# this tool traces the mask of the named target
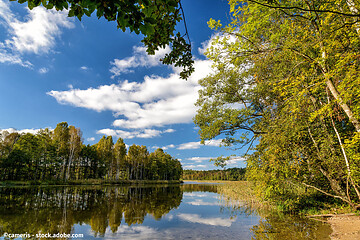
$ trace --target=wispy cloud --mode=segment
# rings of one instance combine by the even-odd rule
[[[202,146],[215,146],[219,147],[222,141],[222,139],[217,139],[219,140],[215,140],[205,141],[205,144],[201,144],[201,142],[191,142],[180,144],[177,149],[181,150],[194,149],[198,149]]]
[[[12,37],[4,42],[12,49],[15,49],[20,52],[30,52],[38,54],[47,52],[56,44],[55,38],[62,33],[61,28],[73,28],[74,26],[71,19],[67,17],[67,12],[60,12],[53,10],[47,10],[42,7],[37,7],[30,11],[30,10],[25,22],[20,21],[15,18],[7,22],[9,26],[9,30],[12,35]]]
[[[242,157],[235,156],[231,156],[229,161],[227,161],[227,165],[231,166],[233,165],[237,165],[240,163],[238,162],[242,162],[246,161],[246,159]]]
[[[102,129],[97,131],[97,134],[103,134],[103,135],[119,137],[124,139],[141,138],[152,138],[157,137],[164,133],[168,133],[167,129],[163,131],[154,129],[145,129],[137,131],[128,131],[112,129]]]
[[[8,128],[6,129],[0,129],[0,132],[2,132],[6,131],[10,133],[11,133],[17,132],[21,134],[23,133],[27,133],[36,134],[42,129],[33,129],[35,128],[29,129],[22,129],[18,130],[14,128]],[[52,128],[48,127],[49,130],[53,130]]]
[[[81,66],[80,69],[84,71],[88,71],[90,69],[86,66]]]
[[[186,158],[186,160],[198,162],[198,163],[206,160],[208,161],[214,157],[192,157],[190,158]]]
[[[0,43],[0,62],[3,63],[18,64],[25,67],[29,67],[33,66],[30,62],[22,59],[22,53],[29,53],[40,54],[47,53],[56,45],[56,38],[60,36],[63,28],[74,28],[73,20],[67,17],[67,13],[53,10],[47,10],[42,7],[37,7],[30,11],[27,7],[26,10],[29,13],[23,19],[25,20],[20,20],[14,12],[13,13],[10,7],[12,5],[8,2],[0,0],[0,24],[3,25],[8,32],[9,38],[2,43]]]
[[[176,131],[175,129],[168,129],[163,132],[169,133],[172,133]]]
[[[170,50],[169,46],[166,46],[166,48],[159,49],[159,50],[155,52],[155,55],[148,55],[146,52],[146,48],[142,46],[137,46],[133,47],[133,56],[122,59],[114,59],[114,61],[110,63],[112,66],[109,71],[113,74],[112,77],[113,78],[120,75],[120,74],[125,73],[134,72],[133,68],[142,67],[152,67],[157,66],[161,64],[160,59],[164,57],[165,55],[166,54],[170,52]]]
[[[43,67],[44,68],[41,68],[37,71],[41,74],[45,74],[50,70],[47,68]]]
[[[32,66],[32,64],[28,61],[23,60],[19,54],[15,54],[7,51],[8,50],[3,49],[2,50],[0,45],[0,63],[16,64],[20,65],[24,67],[31,68]]]
[[[200,165],[183,165],[183,168],[188,169],[195,169],[202,168],[206,168],[209,166],[202,164],[198,164]]]
[[[163,147],[156,146],[152,146],[152,149],[156,149],[160,148],[164,150],[171,149],[171,148],[175,148],[176,146],[173,144],[168,144],[170,145],[162,146]],[[179,158],[178,160],[180,160]]]
[[[163,146],[162,149],[165,150],[172,148],[175,148],[175,145],[173,144],[168,144],[170,145]]]

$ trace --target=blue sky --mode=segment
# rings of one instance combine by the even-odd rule
[[[186,81],[179,78],[179,69],[161,64],[158,60],[171,49],[167,48],[158,51],[155,56],[148,56],[141,42],[142,36],[117,30],[114,22],[108,22],[103,18],[99,20],[95,16],[83,18],[81,22],[74,18],[68,18],[65,12],[50,11],[40,7],[30,11],[26,7],[15,2],[0,0],[0,129],[15,129],[21,132],[33,132],[41,128],[55,128],[57,123],[64,121],[81,129],[85,144],[95,144],[104,135],[111,135],[116,139],[121,136],[128,145],[136,144],[147,146],[150,152],[159,147],[180,160],[185,169],[196,169],[203,170],[216,168],[208,161],[221,155],[226,156],[239,153],[218,146],[221,138],[209,142],[204,146],[199,143],[198,131],[192,121],[196,111],[194,104],[197,98],[197,92],[200,88],[197,81],[209,74],[211,62],[204,57],[203,51],[214,33],[205,23],[211,18],[228,21],[229,6],[227,1],[219,0],[209,2],[208,0],[182,0],[195,59],[195,73]],[[227,167],[244,167],[243,160],[234,158]],[[178,30],[183,31],[183,24],[179,23]]]

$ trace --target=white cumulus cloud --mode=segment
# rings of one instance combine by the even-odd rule
[[[200,87],[196,81],[206,76],[210,71],[210,61],[204,60],[198,60],[195,64],[195,72],[187,81],[181,80],[177,71],[166,78],[155,76],[145,76],[143,82],[131,82],[127,80],[120,82],[117,84],[103,85],[96,88],[80,89],[70,89],[66,91],[50,91],[47,94],[53,97],[60,103],[94,110],[99,112],[108,110],[113,112],[118,119],[114,120],[113,126],[125,129],[148,129],[154,127],[162,127],[171,124],[186,123],[190,123],[196,112],[196,108],[194,104],[198,96],[198,91]],[[171,132],[174,130],[166,130]]]

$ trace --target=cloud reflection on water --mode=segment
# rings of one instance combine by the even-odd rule
[[[198,200],[187,202],[185,203],[196,206],[219,206],[221,205],[218,201],[214,202],[208,202],[204,201],[201,199],[196,199]]]
[[[182,220],[194,223],[204,224],[208,225],[217,226],[230,227],[236,220],[235,218],[231,219],[217,218],[204,218],[197,214],[178,214],[178,217]]]
[[[112,231],[108,228],[104,238],[102,239],[119,239],[119,237],[123,240],[131,240],[135,239],[139,240],[152,239],[156,239],[158,238],[160,234],[156,229],[146,226],[131,226],[123,225],[118,228],[118,229],[116,233],[112,233]]]

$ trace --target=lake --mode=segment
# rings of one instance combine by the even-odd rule
[[[217,193],[218,184],[193,184],[187,183],[175,185],[148,185],[144,187],[124,186],[80,186],[68,187],[64,186],[44,187],[0,187],[0,239],[6,239],[10,237],[21,239],[20,235],[30,238],[54,236],[58,238],[83,239],[205,239],[275,239],[279,240],[308,239],[328,239],[331,232],[330,226],[318,221],[277,214],[263,213],[240,202],[231,204]]]

